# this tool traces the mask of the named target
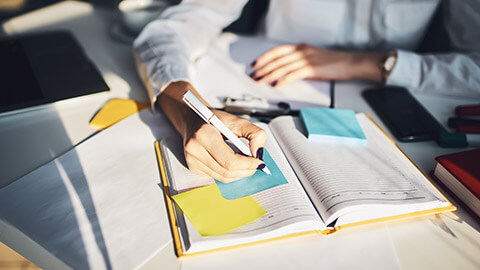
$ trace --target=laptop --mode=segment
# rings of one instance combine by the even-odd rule
[[[65,31],[58,32],[52,32],[11,37],[0,39],[0,114],[17,110],[100,92],[110,91],[98,70],[85,54],[73,35]]]

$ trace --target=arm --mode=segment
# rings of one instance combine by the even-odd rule
[[[480,97],[480,77],[475,75],[480,73],[480,35],[477,29],[480,27],[480,0],[457,1],[451,0],[445,0],[445,15],[448,31],[457,53],[422,55],[402,50],[398,51],[396,63],[385,84],[404,86],[417,93],[435,93],[461,96]],[[387,56],[382,53],[371,53],[336,51],[316,47],[305,44],[298,44],[294,45],[283,45],[275,48],[258,57],[252,66],[255,71],[250,76],[258,82],[265,82],[277,87],[292,81],[305,78],[327,80],[342,80],[361,79],[381,83],[383,79],[380,63]]]
[[[480,73],[480,36],[478,29],[480,26],[480,0],[474,0],[456,1],[454,0],[443,1],[444,22],[453,47],[456,52],[452,53],[419,55],[411,52],[399,51],[398,56],[397,63],[387,82],[389,84],[401,85],[409,88],[418,93],[438,93],[448,95],[453,95],[471,97],[480,97],[480,78],[476,75]]]
[[[192,63],[205,52],[211,42],[219,35],[223,28],[235,20],[239,15],[246,0],[211,0],[207,1],[195,0],[187,0],[176,6],[171,7],[164,11],[160,17],[146,26],[134,43],[134,53],[139,73],[147,88],[151,100],[153,105],[162,91],[172,82],[184,80],[191,83]]]
[[[158,104],[184,139],[184,150],[188,167],[195,173],[209,176],[224,182],[230,182],[252,174],[263,162],[258,159],[235,154],[232,150],[224,141],[219,131],[202,120],[183,103],[182,96],[188,90],[192,91],[197,97],[201,98],[190,82],[190,73],[192,62],[205,51],[212,40],[220,33],[223,28],[237,18],[245,1],[186,1],[179,5],[166,10],[159,19],[149,24],[135,41],[134,46],[134,52],[139,72],[147,88],[152,104]],[[267,133],[256,126],[245,120],[220,111],[213,111],[237,136],[245,137],[250,140],[250,148],[254,154],[263,146]]]

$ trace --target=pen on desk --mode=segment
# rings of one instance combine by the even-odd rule
[[[187,91],[184,95],[182,99],[189,107],[207,123],[211,124],[219,130],[226,138],[230,140],[233,145],[245,155],[248,156],[253,157],[249,147],[242,142],[222,121],[204,104],[190,91]],[[270,171],[265,165],[261,170],[267,174],[271,175]]]
[[[330,80],[330,96],[331,100],[329,108],[333,108],[335,107],[334,103],[335,105],[335,82],[334,80]]]

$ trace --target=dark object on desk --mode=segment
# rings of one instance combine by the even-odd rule
[[[248,96],[240,99],[236,98],[226,98],[224,101],[224,106],[223,110],[230,113],[240,115],[248,115],[256,117],[264,117],[273,118],[282,115],[292,115],[292,113],[298,115],[298,111],[294,111],[290,109],[290,105],[286,102],[282,102],[274,103],[262,98],[252,97]]]
[[[445,128],[414,98],[407,89],[401,87],[389,86],[365,90],[362,95],[382,120],[392,132],[398,140],[405,142],[414,141],[423,141],[436,139],[440,133],[446,132]]]
[[[0,40],[0,113],[53,102],[66,99],[109,90],[101,75],[93,64],[86,56],[79,44],[69,32],[52,32],[14,37]]]
[[[329,87],[330,93],[330,97],[331,99],[329,108],[335,108],[335,80],[330,80],[329,84],[330,88]]]
[[[467,105],[457,106],[455,109],[455,114],[458,116],[480,116],[480,104],[476,104],[478,105]]]
[[[437,164],[432,174],[435,180],[455,198],[459,202],[469,210],[470,214],[480,222],[480,168],[478,163],[480,159],[480,149],[474,150],[440,156],[436,158]]]
[[[463,133],[480,134],[480,119],[461,118],[459,117],[452,117],[448,119],[448,124],[450,127],[455,128],[457,132]]]

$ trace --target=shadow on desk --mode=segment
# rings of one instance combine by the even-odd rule
[[[16,228],[71,267],[79,269],[88,269],[90,264],[85,241],[92,241],[84,238],[84,231],[94,231],[94,237],[93,241],[100,253],[107,269],[111,268],[110,259],[89,186],[85,178],[81,162],[76,152],[72,150],[66,154],[68,158],[58,159],[39,168],[0,190],[0,218],[6,223]],[[44,133],[40,136],[50,139],[44,141],[42,146],[35,145],[34,150],[42,152],[37,154],[54,156],[52,149],[57,144],[73,146],[58,115],[56,115],[53,107],[45,108],[53,119],[58,119],[58,122],[54,123],[47,127],[38,127],[38,133]],[[45,114],[45,111],[20,114],[5,117],[20,118],[24,121],[6,121],[12,125],[21,123],[26,125],[39,119],[37,114]],[[7,147],[16,147],[20,150],[29,152],[28,144],[32,142],[27,141],[29,134],[24,137],[13,137],[11,142],[1,142]],[[87,220],[88,227],[81,229],[79,219]],[[74,205],[78,205],[76,209],[84,209],[83,213],[76,212]],[[22,161],[10,156],[13,163]]]

